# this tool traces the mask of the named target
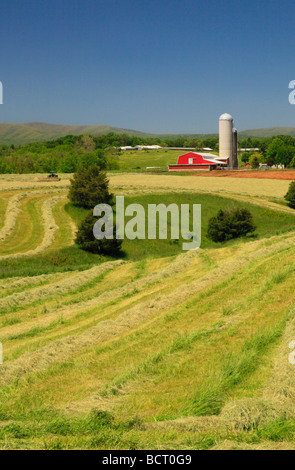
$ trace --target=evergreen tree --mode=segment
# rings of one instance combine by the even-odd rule
[[[287,194],[286,193],[285,198],[288,202],[288,204],[290,207],[295,209],[295,181],[292,181],[289,186],[289,188]]]
[[[98,166],[94,165],[87,169],[81,168],[75,173],[70,185],[69,198],[74,205],[89,209],[93,209],[97,205],[102,203],[109,204],[112,202],[112,195],[109,191],[108,186],[108,180],[106,175]]]
[[[107,239],[97,240],[94,236],[93,232],[93,228],[98,218],[94,217],[92,211],[90,211],[80,225],[78,229],[76,240],[75,239],[76,244],[86,251],[98,254],[105,255],[114,256],[112,257],[122,256],[121,246],[123,240],[114,238],[112,239]],[[115,225],[113,232],[115,237]]]
[[[253,220],[252,215],[249,210],[245,209],[237,209],[230,211],[226,211],[220,210],[217,215],[217,216],[210,219],[208,224],[207,237],[215,242],[221,242],[240,237],[247,235],[248,233],[252,233],[256,230],[256,226]]]

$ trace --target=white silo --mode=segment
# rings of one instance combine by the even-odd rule
[[[220,116],[219,121],[219,158],[228,158],[229,160],[230,167],[232,167],[233,149],[233,117],[229,114],[225,113]]]

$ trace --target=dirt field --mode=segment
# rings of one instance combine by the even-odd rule
[[[278,180],[295,180],[295,170],[276,170],[268,171],[262,170],[264,171],[244,170],[234,170],[224,171],[214,170],[210,172],[199,173],[194,176],[220,177],[241,178],[269,179]]]

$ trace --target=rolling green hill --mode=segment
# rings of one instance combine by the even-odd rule
[[[259,137],[257,138],[271,137],[279,135],[288,135],[294,137],[295,135],[295,127],[272,127],[268,128],[253,129],[242,131],[239,134],[244,137]]]
[[[248,182],[231,188],[236,194],[221,191],[216,196],[216,186],[198,192],[199,179],[186,177],[184,190],[177,193],[177,180],[162,176],[154,188],[155,176],[145,177],[144,186],[127,175],[111,177],[112,190],[117,194],[126,191],[126,203],[196,203],[202,203],[202,244],[200,250],[183,252],[179,244],[166,240],[124,240],[125,259],[108,259],[79,250],[73,243],[76,227],[85,212],[68,204],[66,179],[48,186],[25,175],[17,176],[3,175],[1,179],[0,203],[0,327],[4,361],[0,368],[0,449],[279,449],[294,449],[295,429],[295,409],[294,404],[295,370],[288,360],[290,342],[295,336],[294,283],[295,277],[294,210],[264,198],[275,194],[271,187],[261,198],[261,182]],[[220,208],[230,208],[233,204],[250,208],[258,227],[255,236],[215,245],[205,238],[208,219]],[[251,197],[245,194],[246,187],[251,190]]]
[[[32,123],[16,124],[4,123],[0,124],[0,144],[5,145],[13,144],[18,145],[35,142],[47,141],[68,135],[77,135],[90,134],[96,137],[105,134],[112,132],[119,134],[126,134],[141,137],[158,137],[164,139],[172,139],[183,138],[192,139],[194,138],[203,139],[211,137],[217,137],[218,133],[204,134],[154,134],[131,129],[118,128],[107,125],[69,125],[51,124],[39,122],[30,122]],[[239,137],[270,137],[276,135],[288,135],[295,136],[295,127],[270,127],[272,128],[252,129],[239,132]]]
[[[112,132],[119,134],[126,134],[138,136],[140,137],[149,136],[149,134],[134,130],[113,127],[106,125],[88,126],[84,125],[78,126],[51,124],[36,122],[31,123],[17,124],[0,124],[0,144],[14,144],[18,145],[35,142],[51,140],[68,135],[77,135],[90,134],[94,136],[98,136]]]
[[[69,125],[51,124],[38,122],[20,124],[0,123],[0,145],[11,145],[9,144],[21,145],[34,142],[39,142],[51,140],[68,135],[82,135],[89,134],[95,137],[112,132],[116,134],[127,134],[131,136],[136,136],[144,138],[154,137],[158,137],[162,139],[173,139],[182,138],[191,139],[195,138],[202,139],[210,137],[217,137],[218,133],[212,134],[154,134],[131,129],[119,128],[107,125]]]

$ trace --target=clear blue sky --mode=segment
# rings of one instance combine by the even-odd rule
[[[241,130],[251,128],[277,126],[295,126],[295,107],[288,103],[288,83],[295,78],[294,52],[295,48],[295,3],[289,0],[100,0],[4,0],[0,5],[0,76],[4,89],[4,104],[0,106],[0,122],[20,123],[34,121],[69,124],[104,124],[153,132],[189,133],[216,132],[220,113],[229,112],[234,116],[236,126]]]

